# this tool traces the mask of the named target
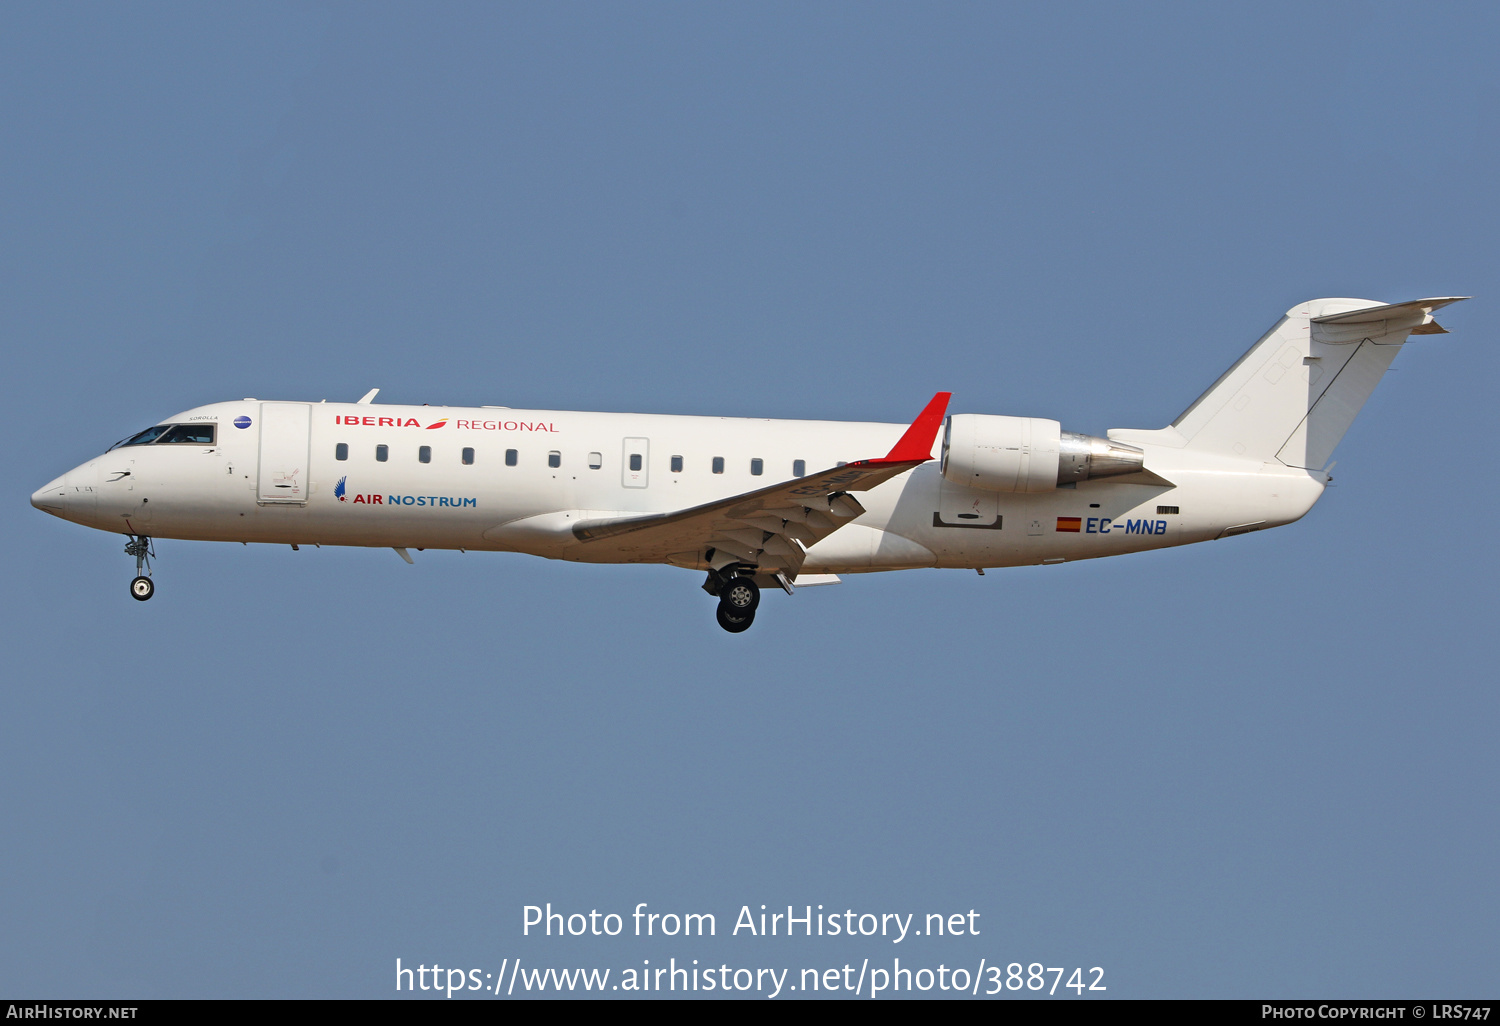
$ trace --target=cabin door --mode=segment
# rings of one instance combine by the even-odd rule
[[[260,504],[285,504],[306,505],[308,495],[310,450],[310,405],[303,403],[279,403],[267,402],[260,405],[260,428],[257,500]]]

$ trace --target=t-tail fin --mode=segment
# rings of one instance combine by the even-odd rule
[[[1163,432],[1118,432],[1128,442],[1134,434],[1152,442],[1267,461],[1278,460],[1286,466],[1321,469],[1410,334],[1444,333],[1431,315],[1436,310],[1467,297],[1445,297],[1382,306],[1367,300],[1332,298],[1309,301],[1292,309]]]

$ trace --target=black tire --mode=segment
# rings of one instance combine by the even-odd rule
[[[154,595],[154,584],[150,577],[137,576],[130,583],[130,590],[132,597],[139,601],[149,600]]]
[[[719,595],[720,607],[724,609],[729,616],[736,618],[748,615],[752,616],[758,607],[761,595],[759,588],[752,577],[742,576],[730,579],[720,590]]]
[[[730,633],[738,633],[748,630],[754,620],[754,613],[735,615],[727,612],[724,605],[720,604],[716,610],[716,618],[721,628]]]

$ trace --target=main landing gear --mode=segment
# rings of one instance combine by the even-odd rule
[[[136,557],[136,575],[130,583],[130,594],[138,601],[148,601],[154,594],[154,585],[151,575],[150,559],[154,556],[154,547],[150,538],[146,536],[128,535],[128,540],[124,550],[126,554]]]
[[[719,601],[716,613],[717,622],[725,630],[732,633],[740,633],[752,626],[760,598],[760,588],[751,576],[711,575],[711,579],[715,585]]]

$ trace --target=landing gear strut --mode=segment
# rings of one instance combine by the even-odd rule
[[[129,535],[124,552],[136,558],[136,575],[130,583],[130,593],[137,601],[146,601],[154,595],[154,584],[152,580],[150,562],[154,554],[154,547],[149,536]]]
[[[716,620],[724,630],[733,633],[743,632],[752,625],[760,599],[760,590],[752,576],[724,576],[716,580],[719,602],[716,612]]]

